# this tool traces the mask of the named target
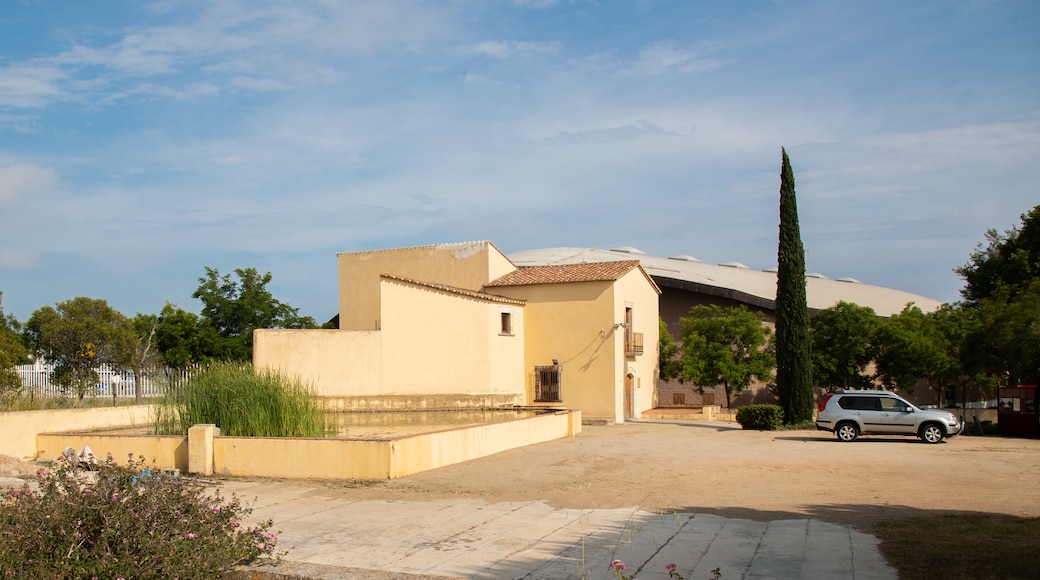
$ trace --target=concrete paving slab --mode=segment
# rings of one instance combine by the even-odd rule
[[[473,499],[416,501],[352,500],[321,492],[320,488],[279,483],[268,486],[232,481],[221,486],[224,494],[233,492],[247,502],[255,494],[254,520],[273,519],[280,532],[280,548],[289,549],[282,565],[266,571],[311,578],[397,577],[499,579],[612,578],[609,563],[614,559],[625,561],[627,575],[645,580],[668,579],[667,564],[674,562],[685,578],[710,578],[717,567],[725,579],[856,578],[860,580],[894,580],[898,575],[880,558],[877,539],[844,526],[808,519],[762,522],[683,512],[660,514],[634,509],[555,509],[539,501],[491,503]]]

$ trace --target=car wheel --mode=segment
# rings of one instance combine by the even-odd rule
[[[835,430],[835,434],[840,441],[847,442],[851,442],[857,439],[859,432],[855,424],[846,422],[839,424]]]
[[[934,444],[941,442],[945,436],[943,429],[938,425],[930,422],[922,427],[919,433],[919,437],[927,443]]]

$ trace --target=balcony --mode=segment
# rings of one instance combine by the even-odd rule
[[[625,356],[638,356],[643,354],[643,333],[638,333],[630,331],[626,331],[625,336]]]

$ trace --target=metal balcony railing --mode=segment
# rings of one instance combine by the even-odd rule
[[[626,356],[637,356],[643,354],[643,333],[638,333],[630,331],[625,332],[625,352]]]

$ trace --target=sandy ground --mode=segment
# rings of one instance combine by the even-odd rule
[[[934,446],[904,437],[865,437],[853,443],[841,443],[828,433],[812,431],[747,432],[732,423],[645,421],[617,425],[585,426],[578,436],[507,451],[496,455],[395,480],[378,482],[322,481],[322,494],[334,493],[353,498],[420,501],[425,499],[478,498],[488,502],[542,500],[553,507],[582,509],[635,507],[662,512],[676,511],[706,513],[761,521],[807,517],[850,525],[869,532],[875,522],[883,519],[954,512],[979,512],[1039,517],[1040,509],[1040,440],[971,436],[960,436]],[[29,476],[37,467],[0,455],[0,477]]]
[[[614,508],[638,506],[646,510],[696,512],[762,521],[806,517],[851,525],[868,532],[881,519],[954,512],[978,512],[1040,517],[1040,440],[959,436],[934,446],[906,437],[864,437],[853,443],[841,443],[829,433],[813,431],[748,432],[731,423],[642,422],[605,426],[585,426],[577,437],[511,450],[496,455],[395,480],[370,484],[326,481],[326,485],[349,497],[410,500],[456,497],[479,498],[489,502],[541,500],[556,508]]]

